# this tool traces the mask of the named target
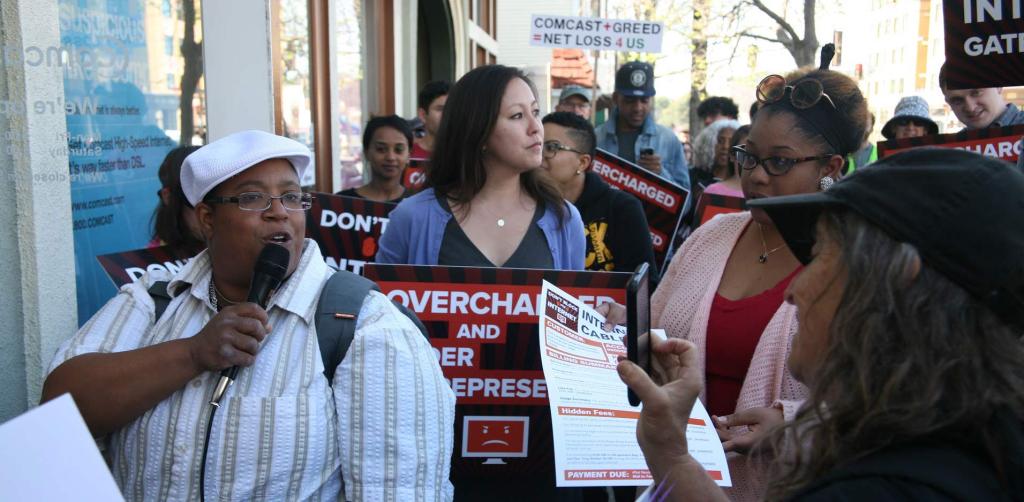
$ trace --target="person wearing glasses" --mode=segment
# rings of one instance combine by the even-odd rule
[[[452,500],[453,488],[448,479],[453,442],[454,396],[442,374],[433,351],[418,329],[381,292],[369,291],[362,304],[350,349],[329,383],[325,377],[313,324],[322,286],[332,276],[315,241],[304,238],[306,214],[313,198],[300,190],[299,179],[311,161],[307,147],[293,140],[260,131],[243,131],[216,140],[186,157],[181,172],[181,186],[189,202],[195,206],[199,227],[209,246],[176,273],[153,272],[126,286],[57,351],[42,391],[44,401],[70,391],[92,433],[103,443],[116,482],[126,500],[353,500],[394,498],[398,500]],[[270,299],[266,309],[246,301],[257,257],[267,245],[283,246],[290,252],[286,278]],[[210,397],[223,369],[238,366],[241,371],[221,402],[204,442]],[[159,283],[172,299],[157,319],[151,290]],[[205,489],[200,493],[200,472],[205,472]],[[417,472],[418,476],[395,476],[395,472]]]
[[[555,112],[543,117],[544,137],[543,167],[559,186],[564,198],[573,203],[580,212],[585,229],[587,251],[585,263],[586,270],[632,272],[641,263],[647,262],[651,266],[652,277],[656,277],[653,246],[647,220],[640,201],[631,194],[613,188],[590,169],[596,149],[596,137],[591,123],[578,115],[568,112]]]
[[[900,99],[895,108],[893,117],[884,124],[881,133],[888,140],[894,140],[938,134],[938,126],[930,117],[928,105],[924,98],[917,96],[907,96]]]
[[[380,239],[376,263],[583,270],[585,242],[583,226],[578,210],[564,199],[557,186],[540,171],[543,158],[544,131],[539,116],[537,94],[531,81],[520,70],[500,65],[487,65],[470,71],[453,86],[448,96],[424,190],[404,200],[392,211],[388,225]]]
[[[764,492],[756,470],[744,454],[765,430],[793,417],[808,391],[786,368],[786,360],[798,325],[797,308],[782,301],[784,292],[802,265],[785,244],[773,221],[761,208],[744,212],[719,215],[696,229],[673,258],[651,300],[651,327],[664,328],[669,336],[694,343],[704,389],[699,396],[713,417],[728,456],[734,486],[726,491],[735,500],[760,500]],[[764,78],[757,87],[757,98],[761,105],[744,144],[733,149],[741,171],[741,187],[748,202],[775,196],[813,193],[827,190],[839,176],[848,155],[859,147],[868,115],[865,100],[853,79],[827,69],[830,57],[825,47],[822,68],[807,73],[791,82],[776,74]],[[613,322],[623,317],[622,309],[614,308]]]
[[[932,147],[898,153],[847,176],[826,192],[757,199],[750,204],[771,218],[804,268],[784,295],[799,313],[800,329],[788,354],[788,370],[809,387],[811,393],[793,420],[772,431],[754,451],[772,458],[765,500],[810,501],[1024,501],[1024,356],[1024,275],[1020,264],[1024,249],[1024,228],[1019,221],[1019,209],[1024,203],[1024,176],[1008,164],[970,152]],[[661,368],[652,378],[628,361],[619,362],[619,375],[644,402],[636,433],[654,480],[651,499],[664,502],[729,500],[688,452],[686,433],[689,413],[704,384],[698,346],[684,340],[670,339],[653,347]]]
[[[589,121],[591,116],[592,106],[591,90],[587,88],[577,85],[568,85],[563,87],[559,96],[559,101],[555,108],[555,112],[567,112],[574,113]]]

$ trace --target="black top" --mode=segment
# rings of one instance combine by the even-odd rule
[[[501,267],[512,268],[554,269],[554,259],[546,238],[537,223],[544,214],[544,205],[538,202],[530,225],[515,251]],[[484,267],[497,267],[476,246],[465,233],[453,215],[446,225],[439,252],[438,265]],[[438,197],[438,202],[448,213],[452,212],[444,197]]]
[[[631,194],[613,188],[599,176],[591,171],[586,171],[583,190],[575,205],[579,211],[584,225],[586,240],[586,251],[585,266],[586,270],[605,271],[633,272],[640,263],[649,262],[651,278],[657,276],[652,240],[645,214],[641,202]]]
[[[344,196],[355,197],[353,198],[367,199],[357,192],[356,188],[351,188],[349,189],[337,192],[335,195]],[[385,202],[396,204],[401,202],[409,194],[408,190],[403,190],[402,195],[395,199],[390,200]]]
[[[1003,435],[1004,460],[999,467],[1005,474],[1001,481],[991,461],[972,449],[956,446],[945,440],[923,440],[917,443],[892,446],[837,468],[799,493],[793,501],[850,501],[859,500],[882,501],[910,500],[919,501],[981,500],[992,501],[1024,500],[1024,424],[1015,421],[1015,426],[1001,428],[1008,433]]]

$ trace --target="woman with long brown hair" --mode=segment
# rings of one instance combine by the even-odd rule
[[[536,90],[529,78],[518,69],[499,65],[488,65],[470,71],[453,86],[449,94],[427,174],[427,189],[403,201],[391,214],[388,226],[381,238],[376,261],[381,263],[558,269],[579,270],[583,268],[585,246],[583,225],[578,211],[562,197],[556,185],[541,172],[544,132],[540,121]]]
[[[775,222],[791,251],[807,266],[786,291],[786,300],[799,310],[799,330],[788,359],[789,370],[810,388],[810,395],[793,420],[775,430],[756,452],[773,458],[767,499],[777,500],[1024,500],[1024,313],[1024,229],[1019,222],[1019,208],[1024,206],[1024,175],[1002,162],[953,149],[920,149],[886,158],[843,179],[831,192],[751,201]],[[725,496],[688,454],[685,433],[687,416],[703,385],[694,344],[672,339],[654,346],[663,370],[657,377],[661,387],[630,362],[620,362],[620,377],[644,399],[638,436],[662,500],[725,500]]]

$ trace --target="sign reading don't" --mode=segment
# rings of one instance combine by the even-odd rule
[[[596,50],[606,50],[656,53],[661,52],[662,39],[664,32],[664,23],[658,22],[545,15],[533,15],[531,21],[530,44],[536,46],[559,48],[572,48]]]

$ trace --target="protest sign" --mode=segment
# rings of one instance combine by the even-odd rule
[[[1017,162],[1022,148],[1022,136],[1024,136],[1024,125],[1018,125],[1005,127],[968,130],[955,133],[885,141],[877,144],[880,159],[899,152],[922,146],[933,146],[965,150],[1013,163]]]
[[[540,316],[541,356],[549,394],[555,452],[556,484],[561,487],[584,486],[642,486],[651,483],[652,477],[636,437],[637,425],[641,408],[630,405],[627,399],[627,388],[617,374],[618,357],[627,355],[622,339],[627,331],[620,325],[610,332],[603,330],[604,317],[572,295],[545,281],[542,290]],[[722,444],[706,410],[698,399],[691,412],[686,434],[690,454],[720,486],[731,486],[731,477]],[[653,330],[654,335],[664,339],[663,330]]]
[[[316,193],[306,219],[306,237],[313,239],[318,243],[325,260],[330,267],[337,270],[345,270],[358,274],[362,273],[363,266],[375,257],[380,236],[385,230],[389,220],[388,216],[395,204],[351,197],[333,195],[324,193]]]
[[[702,225],[718,214],[723,214],[739,212],[746,210],[746,200],[742,197],[737,197],[718,194],[711,194],[703,192],[698,201],[695,211],[694,217],[695,227]]]
[[[664,24],[660,22],[561,16],[551,15],[533,15],[531,20],[530,43],[535,46],[559,48],[571,48],[656,53],[661,51],[662,39],[664,32]]]
[[[419,191],[423,188],[426,180],[426,167],[429,161],[426,159],[410,159],[409,163],[403,174],[402,180],[402,184],[410,195]]]
[[[943,0],[943,16],[945,27],[946,78],[948,89],[966,89],[1011,86],[1024,84],[1024,20],[1020,0]]]
[[[641,167],[604,150],[598,148],[591,169],[611,185],[637,197],[642,203],[651,234],[656,263],[664,271],[665,262],[669,248],[682,216],[683,209],[688,194],[687,190]]]
[[[147,272],[161,271],[174,274],[181,270],[191,257],[176,253],[166,246],[162,246],[96,256],[101,267],[117,288],[129,283],[137,281]]]
[[[456,483],[460,479],[512,480],[521,479],[536,482],[537,475],[545,479],[554,472],[552,438],[547,389],[540,359],[537,308],[543,279],[551,282],[591,305],[612,301],[624,303],[628,273],[368,264],[363,275],[377,282],[386,296],[411,308],[429,329],[433,346],[445,376],[456,395],[455,442],[451,476]]]

